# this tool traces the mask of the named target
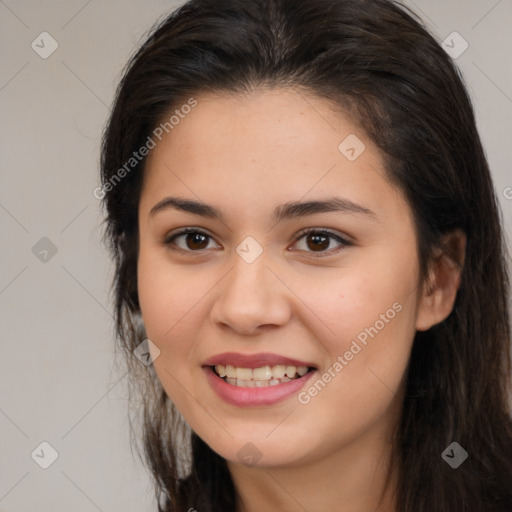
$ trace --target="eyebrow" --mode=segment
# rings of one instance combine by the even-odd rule
[[[275,208],[272,218],[275,223],[287,219],[334,211],[350,214],[355,214],[367,216],[376,220],[377,215],[371,210],[363,206],[344,198],[337,197],[333,197],[323,200],[305,201],[296,201],[283,204]],[[169,209],[173,209],[209,218],[219,219],[224,222],[223,216],[219,209],[205,203],[192,200],[175,197],[166,197],[153,206],[149,213],[150,218],[158,213]]]

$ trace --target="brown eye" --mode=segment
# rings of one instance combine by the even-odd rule
[[[192,233],[185,235],[185,239],[187,247],[193,250],[196,249],[202,249],[206,248],[207,244],[207,239],[208,237],[200,233]]]
[[[209,242],[214,240],[210,236],[196,229],[188,228],[167,238],[164,243],[170,246],[175,246],[180,250],[188,252],[199,252],[209,248],[208,246]]]
[[[309,248],[314,251],[319,250],[324,250],[328,248],[330,242],[329,237],[323,234],[310,233],[306,237],[308,249]]]
[[[317,253],[312,256],[320,256],[329,255],[337,252],[344,246],[348,246],[352,245],[351,243],[340,236],[327,230],[309,229],[299,234],[296,244],[300,242],[306,242],[298,249],[311,253]],[[336,247],[331,247],[332,240],[339,245]]]

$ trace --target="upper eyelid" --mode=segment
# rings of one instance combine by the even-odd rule
[[[305,228],[299,231],[295,236],[297,239],[303,236],[312,232],[322,233],[326,233],[334,237],[338,237],[348,243],[351,241],[349,236],[331,229],[329,228],[319,228],[313,227],[311,228]]]
[[[216,238],[207,231],[202,228],[196,228],[192,226],[178,229],[170,232],[166,234],[164,238],[164,243],[173,238],[174,238],[191,233],[200,233],[205,235],[214,240]]]

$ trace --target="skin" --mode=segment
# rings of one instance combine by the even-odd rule
[[[411,211],[400,190],[386,180],[381,152],[351,119],[335,111],[327,101],[295,90],[257,90],[245,95],[198,95],[198,105],[149,153],[139,208],[140,250],[138,264],[139,298],[147,335],[161,352],[153,363],[162,385],[190,426],[209,446],[227,460],[238,493],[238,511],[293,510],[395,511],[392,480],[388,493],[384,488],[391,447],[391,435],[399,414],[405,372],[416,330],[425,330],[446,318],[452,309],[461,274],[457,266],[445,264],[443,254],[433,263],[429,287],[420,287],[416,232]],[[276,405],[240,408],[226,403],[211,388],[200,367],[208,357],[227,351],[246,353],[270,352],[314,363],[322,375],[366,328],[373,325],[397,302],[402,308],[308,404],[301,404],[295,395]],[[286,219],[275,225],[271,217],[274,208],[286,202],[325,199],[337,195],[373,210],[375,217],[336,211]],[[168,195],[204,202],[221,210],[225,222],[169,208],[150,216],[150,209]],[[344,246],[332,238],[319,247],[296,235],[304,228],[327,229],[352,242]],[[238,255],[235,248],[249,235],[264,249],[261,255],[250,264]],[[337,146],[351,133],[365,143],[365,150],[351,162]],[[201,246],[185,235],[166,246],[166,238],[185,227],[194,227],[209,236]],[[236,454],[250,441],[262,456],[253,466],[243,465]],[[451,241],[463,251],[465,240],[461,233],[453,233]]]

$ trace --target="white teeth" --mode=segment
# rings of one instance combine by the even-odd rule
[[[269,380],[272,376],[272,374],[270,366],[266,366],[264,367],[256,368],[251,370],[250,368],[249,370],[250,374],[248,378],[248,379],[259,380]]]
[[[236,380],[236,384],[235,385],[239,387],[253,387],[251,384],[255,381],[246,380],[242,380],[237,378]]]
[[[230,365],[226,365],[225,370],[226,376],[229,378],[236,378],[236,371],[235,367]]]
[[[281,379],[285,376],[286,366],[282,365],[274,365],[276,366],[272,366],[271,373],[272,373],[272,377],[277,379]]]
[[[215,366],[215,372],[229,384],[241,387],[261,387],[272,386],[292,380],[304,376],[308,371],[308,367],[304,366],[297,367],[289,365],[282,365],[266,366],[252,369],[250,368],[237,367],[230,365],[222,365],[220,364]]]
[[[249,368],[243,368],[237,367],[236,370],[236,376],[238,380],[242,380],[247,381],[252,379],[253,377],[253,370]]]
[[[294,366],[287,366],[285,372],[286,374],[290,379],[294,377],[297,370],[298,369]]]

